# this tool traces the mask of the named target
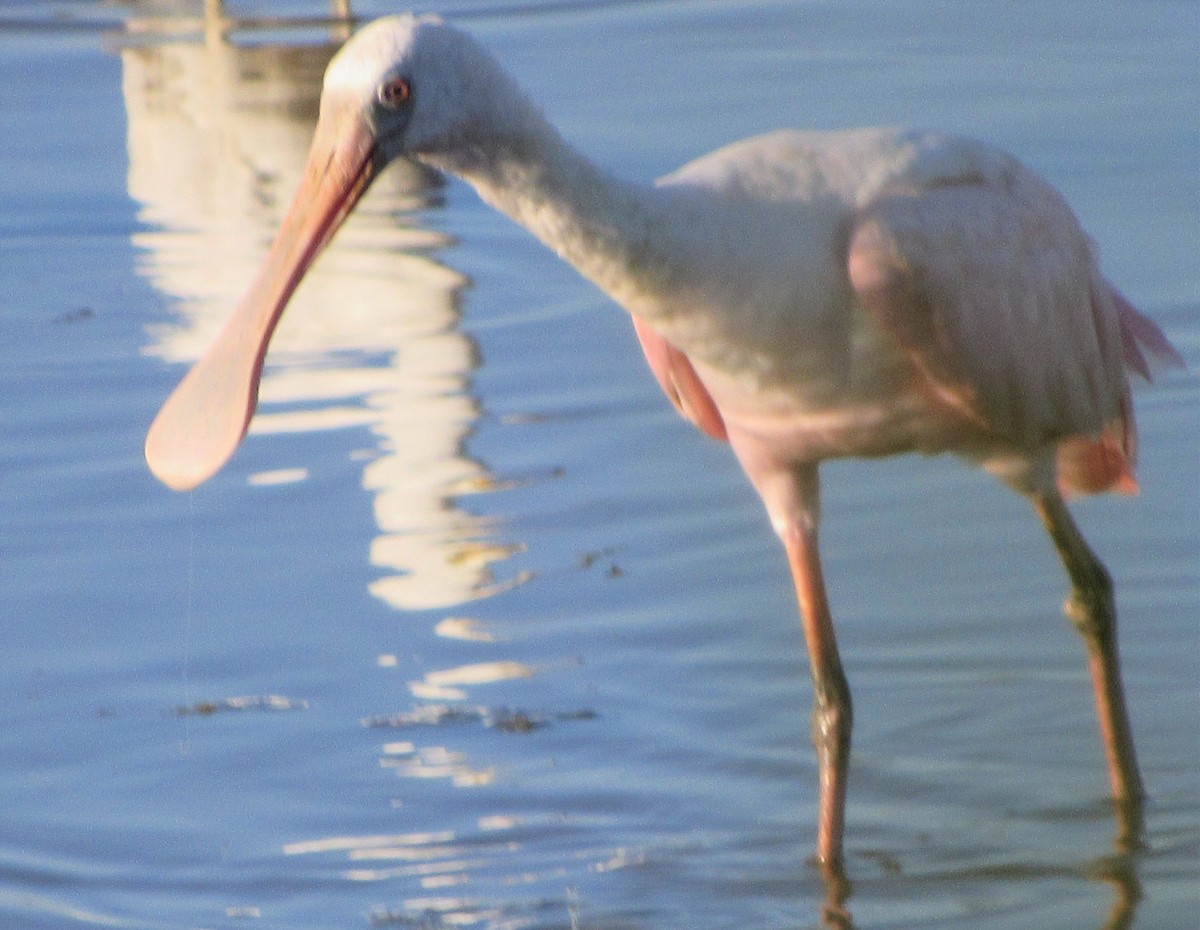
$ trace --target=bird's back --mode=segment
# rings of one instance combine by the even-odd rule
[[[1029,463],[1068,439],[1068,484],[1080,491],[1132,486],[1134,447],[1125,359],[1139,355],[1137,332],[1149,328],[1148,348],[1157,355],[1172,351],[1155,326],[1133,310],[1099,274],[1088,239],[1065,202],[1050,185],[1006,153],[963,137],[913,130],[868,129],[843,132],[782,131],[737,142],[691,162],[659,181],[664,188],[707,192],[741,221],[755,215],[781,226],[745,235],[751,246],[731,244],[725,255],[747,262],[789,240],[785,224],[796,221],[794,255],[784,262],[774,253],[745,279],[779,276],[771,285],[756,279],[754,302],[715,310],[725,358],[710,356],[698,342],[693,360],[735,436],[742,410],[747,432],[768,436],[774,453],[799,460],[919,449],[957,451],[991,465],[1017,485],[1030,482]],[[745,350],[741,361],[728,348],[736,342]]]
[[[691,161],[659,180],[661,186],[680,185],[704,187],[733,198],[782,202],[797,201],[816,203],[834,199],[850,211],[859,208],[887,189],[899,185],[924,188],[976,179],[992,180],[1013,169],[1016,161],[1004,152],[966,137],[924,130],[880,127],[837,131],[780,130],[731,143]]]

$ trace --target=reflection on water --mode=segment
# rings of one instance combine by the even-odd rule
[[[293,298],[273,343],[252,433],[291,433],[364,426],[375,438],[374,446],[355,455],[363,462],[363,487],[372,494],[378,533],[370,546],[370,561],[387,573],[372,584],[371,592],[398,609],[438,608],[470,601],[521,581],[494,582],[491,567],[513,551],[492,541],[489,526],[453,504],[452,497],[493,486],[483,466],[464,455],[463,444],[480,412],[467,387],[477,356],[471,341],[457,329],[459,295],[466,280],[431,257],[447,238],[415,225],[410,212],[430,202],[437,180],[413,165],[398,164],[386,173]],[[151,329],[147,352],[180,365],[196,360],[250,280],[299,178],[315,118],[322,73],[338,42],[309,45],[241,45],[209,35],[207,41],[140,44],[122,48],[123,87],[128,116],[129,192],[142,206],[138,216],[148,229],[134,238],[142,253],[139,270],[171,304],[171,319]],[[293,468],[251,476],[251,483],[265,485],[303,480],[308,472]]]
[[[506,903],[502,895],[484,896],[479,876],[495,871],[492,866],[532,847],[546,834],[561,834],[567,826],[560,817],[499,815],[479,817],[469,830],[331,837],[286,844],[284,854],[291,856],[334,856],[344,861],[343,878],[358,882],[378,882],[402,878],[413,879],[423,894],[406,898],[399,907],[374,911],[371,924],[428,927],[478,926],[513,929],[536,926],[562,926],[564,915],[576,926],[576,906],[569,893],[562,899],[542,899],[522,904]],[[548,863],[544,875],[566,877],[580,865],[597,874],[643,864],[644,856],[632,850],[601,851],[583,849],[573,857],[577,862]],[[533,874],[505,874],[502,868],[494,881],[498,889],[532,883]],[[453,889],[469,886],[470,896],[454,894]]]
[[[413,213],[436,197],[438,179],[417,166],[399,162],[384,174],[297,291],[275,335],[251,432],[259,435],[361,428],[373,437],[372,446],[350,454],[362,466],[362,486],[372,497],[376,529],[369,561],[386,573],[369,586],[373,594],[396,609],[440,609],[491,595],[525,581],[524,575],[497,580],[492,569],[519,548],[498,542],[489,523],[455,505],[456,497],[495,489],[499,483],[463,450],[481,407],[468,391],[478,352],[458,326],[464,277],[434,259],[448,238],[418,226]],[[128,124],[129,194],[140,204],[139,271],[167,300],[169,317],[151,328],[146,353],[182,366],[198,358],[250,281],[299,179],[315,120],[321,77],[339,39],[308,45],[238,44],[210,31],[196,31],[194,40],[144,41],[156,31],[142,22],[137,41],[120,48]],[[482,816],[474,836],[452,832],[330,838],[286,844],[285,856],[343,856],[342,879],[355,882],[397,880],[426,892],[372,918],[375,923],[411,920],[414,913],[435,926],[506,921],[505,926],[528,925],[530,904],[505,901],[508,886],[530,881],[530,865],[505,865],[524,850],[517,831],[555,833],[561,826],[503,815]],[[484,661],[428,672],[407,686],[417,709],[362,721],[383,731],[378,765],[402,779],[444,780],[458,789],[481,789],[496,781],[495,766],[475,764],[464,750],[439,744],[449,728],[472,722],[505,733],[522,733],[562,719],[588,719],[588,714],[555,715],[491,709],[466,703],[474,686],[531,677],[538,670],[516,661]],[[443,638],[489,643],[495,639],[483,625],[469,617],[445,617],[434,629]],[[472,880],[477,888],[489,871],[498,874],[494,899],[445,897],[444,891]],[[306,467],[283,467],[249,476],[250,484],[263,487],[307,480]],[[599,850],[573,868],[598,869],[624,861],[610,850]],[[393,738],[398,729],[417,726],[431,737],[425,745]],[[196,713],[241,707],[234,701],[214,702]],[[381,655],[379,667],[398,665],[396,656]],[[545,875],[563,866],[546,863]]]

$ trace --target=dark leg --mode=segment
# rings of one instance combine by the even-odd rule
[[[1111,578],[1104,566],[1089,548],[1060,495],[1055,492],[1033,496],[1033,502],[1057,549],[1071,582],[1072,591],[1065,605],[1066,614],[1082,635],[1086,646],[1101,734],[1106,752],[1112,793],[1122,820],[1123,831],[1135,842],[1141,826],[1141,803],[1144,793],[1137,763],[1121,680],[1116,637],[1116,616]]]
[[[819,778],[819,818],[817,860],[825,868],[840,871],[843,855],[844,816],[852,721],[851,696],[839,656],[821,569],[818,548],[818,489],[817,472],[813,466],[797,478],[800,503],[797,513],[779,530],[787,555],[797,595],[812,675],[814,694],[812,721],[812,739],[817,755]]]

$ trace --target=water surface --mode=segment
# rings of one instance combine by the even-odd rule
[[[173,495],[148,476],[139,452],[146,424],[252,275],[301,169],[322,68],[342,35],[323,2],[231,2],[237,15],[308,19],[212,37],[163,3],[0,3],[0,415],[0,574],[6,637],[0,668],[0,924],[26,928],[788,928],[820,926],[824,888],[809,865],[816,814],[806,661],[782,554],[730,455],[680,421],[657,392],[622,313],[464,187],[398,166],[382,179],[299,293],[274,346],[252,435],[225,471],[192,495]],[[1188,928],[1200,904],[1200,393],[1194,373],[1171,372],[1138,393],[1142,495],[1081,501],[1075,512],[1117,580],[1129,701],[1150,798],[1145,850],[1118,855],[1081,646],[1059,610],[1066,582],[1025,502],[951,459],[836,463],[824,469],[824,557],[857,717],[846,847],[855,927]],[[727,140],[776,127],[909,123],[963,130],[1017,152],[1064,191],[1096,240],[1111,278],[1200,365],[1197,11],[1189,2],[1008,5],[858,2],[440,4],[489,44],[576,144],[622,176],[650,178]],[[358,2],[363,17],[394,8]]]

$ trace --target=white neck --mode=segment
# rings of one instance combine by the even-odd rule
[[[517,222],[629,310],[653,318],[663,311],[671,293],[665,270],[679,265],[682,256],[666,254],[679,246],[665,235],[663,192],[651,186],[631,184],[611,177],[570,146],[530,104],[515,108],[519,116],[506,122],[502,130],[488,133],[481,143],[466,150],[425,156],[425,160],[470,182],[484,201]]]

